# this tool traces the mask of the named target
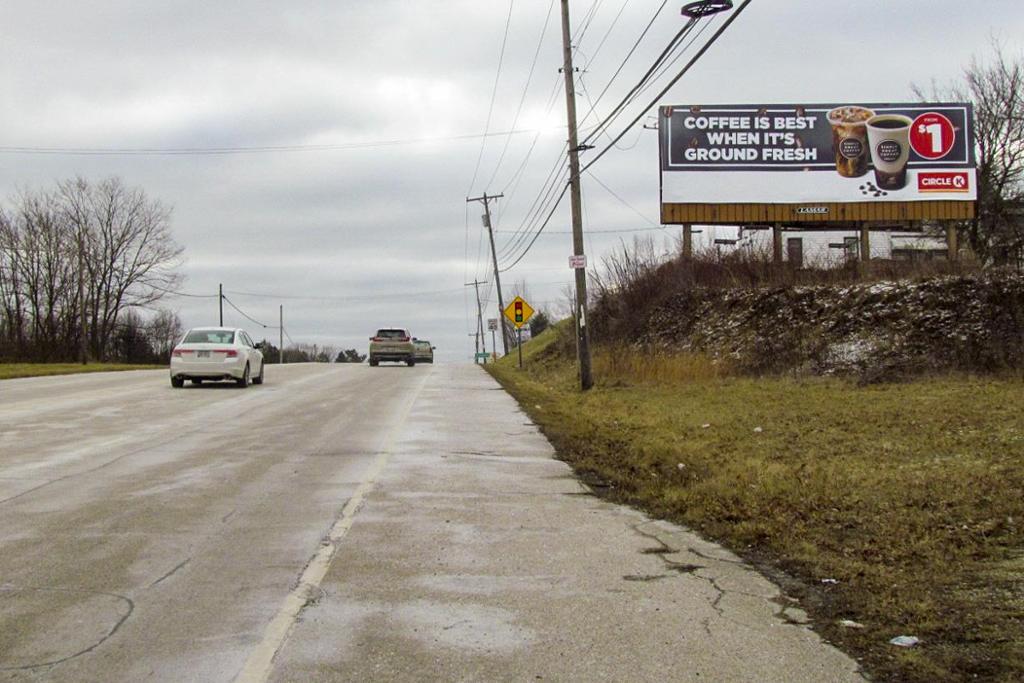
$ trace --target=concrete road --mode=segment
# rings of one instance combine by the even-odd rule
[[[587,495],[518,406],[476,366],[360,367],[304,365],[268,368],[266,385],[243,390],[227,387],[170,389],[164,371],[0,381],[0,681],[341,681],[345,680],[828,681],[861,680],[856,663],[818,638],[795,603],[729,553],[681,529]]]

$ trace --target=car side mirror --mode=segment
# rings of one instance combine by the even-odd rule
[[[437,347],[433,346],[431,348],[432,351],[436,350],[436,348]]]

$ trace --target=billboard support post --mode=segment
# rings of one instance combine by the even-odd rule
[[[871,259],[870,250],[870,230],[868,224],[861,224],[860,229],[860,250],[861,262],[865,264],[869,263]]]
[[[683,255],[684,259],[688,260],[692,259],[692,224],[686,222],[683,226]]]
[[[772,233],[773,257],[773,263],[777,266],[782,265],[783,253],[783,241],[782,224],[777,222],[773,224]]]
[[[959,259],[958,256],[958,249],[957,234],[955,224],[949,222],[946,227],[947,257],[950,263],[957,263]]]

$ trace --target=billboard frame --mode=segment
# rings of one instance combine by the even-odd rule
[[[823,105],[774,104],[770,105],[746,104],[742,105],[664,105],[659,108],[659,145],[659,202],[661,222],[666,225],[692,225],[799,224],[802,229],[836,229],[841,224],[861,226],[866,223],[897,223],[905,225],[919,224],[924,221],[964,221],[976,218],[976,199],[947,199],[903,201],[819,201],[783,202],[686,202],[665,200],[665,174],[700,173],[695,170],[666,170],[666,141],[671,139],[670,118],[677,111],[700,112],[737,110],[763,112],[819,110]],[[973,116],[969,103],[915,103],[915,106],[943,108],[964,105],[966,109],[964,116],[968,134],[965,158],[970,168],[974,168],[973,138]],[[726,169],[741,174],[750,171]],[[920,165],[934,165],[927,161]],[[900,105],[881,105],[887,107]]]

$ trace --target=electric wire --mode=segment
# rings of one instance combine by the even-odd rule
[[[514,4],[514,0],[510,0],[499,57],[492,93],[484,130],[485,134],[489,131],[495,102],[499,84],[509,32]],[[472,179],[467,190],[467,195],[471,194],[477,179],[486,146],[486,137],[482,140]]]
[[[521,233],[528,233],[536,221],[538,216],[543,213],[545,204],[551,193],[561,181],[561,175],[567,174],[567,168],[563,164],[563,154],[568,148],[568,143],[564,143],[556,158],[552,167],[541,185],[541,189],[535,197],[522,222],[517,229]],[[500,250],[501,257],[515,249],[519,242],[514,238],[509,238]],[[563,174],[558,174],[561,168]]]
[[[598,125],[586,135],[580,144],[587,144],[604,130],[611,126],[614,122],[635,99],[639,90],[646,84],[653,75],[670,57],[676,50],[686,36],[699,21],[692,17],[673,37],[640,79],[626,94],[620,101]]]
[[[554,200],[556,204],[561,198],[562,194],[555,200],[555,193],[560,185],[563,186],[563,195],[568,186],[567,182],[570,173],[568,167],[562,167],[561,172],[557,172],[560,164],[553,169],[557,173],[546,187],[543,193],[538,196],[533,212],[529,215],[526,222],[520,227],[518,236],[508,240],[502,250],[499,261],[507,261],[517,251],[528,238],[530,234],[540,219],[549,208]]]
[[[262,327],[264,329],[282,329],[278,326],[268,325],[250,316],[243,311],[226,296],[222,296],[223,301],[227,302],[235,311],[251,322]]]
[[[82,156],[205,156],[334,151],[344,151],[447,142],[454,142],[539,132],[535,129],[515,130],[420,138],[413,138],[330,144],[263,146],[207,147],[157,148],[9,146],[0,146],[0,154],[26,154]]]
[[[590,57],[587,61],[588,67],[600,52],[623,14],[627,6],[631,0],[624,0],[617,14],[613,19],[598,45]],[[584,71],[587,70],[585,66]]]
[[[230,290],[224,291],[235,296],[270,299],[287,300],[298,300],[328,302],[347,302],[374,301],[398,298],[403,299],[415,297],[426,297],[452,293],[462,291],[462,288],[454,288],[439,290],[403,292],[392,292],[380,294],[368,295],[341,296],[319,295],[302,295],[266,292],[249,292]]]
[[[624,58],[597,98],[595,102],[599,103],[625,67],[644,39],[667,4],[669,0],[663,0],[662,4],[657,9],[642,32]],[[594,113],[594,107],[580,120],[580,123],[584,123],[590,115]]]
[[[151,284],[147,284],[146,286],[169,295],[190,298],[218,298],[219,294],[201,294],[189,293],[165,288]]]
[[[590,8],[584,17],[581,27],[575,36],[572,37],[572,42],[576,50],[582,42],[584,37],[589,29],[594,18],[603,0],[594,0]]]
[[[659,225],[633,206],[613,190],[591,171],[587,171],[588,175],[601,187],[613,197],[642,219],[658,229],[664,230],[664,226]]]
[[[507,272],[516,266],[529,252],[533,245],[543,232],[553,216],[569,188],[566,183],[546,218],[525,248],[515,260],[504,268],[499,268],[499,272]]]
[[[522,94],[515,114],[510,129],[514,130],[518,123],[531,84],[553,11],[555,0],[551,0],[540,35]],[[490,187],[497,176],[507,153],[512,136],[507,136],[497,163],[492,174],[485,187]]]
[[[611,144],[603,149],[581,169],[581,173],[587,170],[611,150],[614,146],[636,123],[640,121],[643,117],[692,67],[707,51],[739,16],[752,0],[744,0],[743,4],[738,7],[687,63],[680,71],[640,112],[616,137]]]

